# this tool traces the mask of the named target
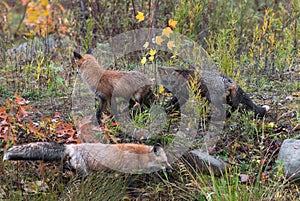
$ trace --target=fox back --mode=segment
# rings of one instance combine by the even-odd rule
[[[70,161],[71,165],[76,169],[83,169],[83,171],[86,167],[88,171],[95,170],[100,170],[104,169],[109,168],[119,171],[130,173],[142,172],[147,173],[164,168],[172,168],[168,162],[167,157],[162,147],[157,145],[151,146],[136,144],[127,143],[125,144],[109,144],[91,143],[85,144],[71,145],[66,148],[69,150]]]

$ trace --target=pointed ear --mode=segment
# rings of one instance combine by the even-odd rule
[[[157,154],[157,153],[161,147],[161,144],[160,143],[156,143],[153,147],[153,149],[152,149],[155,154]]]
[[[74,54],[74,58],[77,59],[81,59],[82,57],[80,54],[74,51],[73,54]]]
[[[92,54],[92,50],[89,48],[86,53],[87,54]]]

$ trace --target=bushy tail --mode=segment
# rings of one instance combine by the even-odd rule
[[[49,161],[62,160],[66,155],[66,146],[63,144],[56,143],[42,142],[38,142],[36,143],[32,143],[21,145],[14,146],[10,148],[5,152],[3,160],[38,160]]]
[[[243,91],[239,86],[238,88],[237,93],[238,94],[234,97],[242,100],[240,102],[245,108],[245,109],[254,111],[255,115],[262,117],[266,114],[267,110],[266,108],[262,107],[259,106],[254,103],[253,102],[250,98],[248,94]],[[234,99],[233,103],[235,101]]]

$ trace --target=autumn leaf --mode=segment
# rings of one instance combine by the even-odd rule
[[[59,135],[57,136],[65,139],[66,139],[70,137],[70,136],[74,136],[74,135],[76,132],[75,128],[74,130],[74,125],[72,123],[66,122],[58,122],[55,127],[55,132]]]
[[[15,93],[14,96],[16,100],[14,101],[19,105],[25,105],[29,103],[31,101],[26,100],[18,95],[19,94]]]
[[[28,110],[29,110],[33,109],[29,106],[26,106],[20,105],[17,113],[16,116],[19,122],[20,120],[21,122],[22,118],[29,116]]]
[[[157,36],[156,38],[156,42],[155,40],[156,44],[161,45],[161,44],[163,41],[163,40],[162,36]]]
[[[137,13],[136,18],[138,21],[138,22],[142,22],[145,18],[144,13],[138,11],[138,15]]]
[[[5,119],[7,118],[7,108],[3,106],[0,106],[0,118]]]
[[[31,121],[33,120],[29,120],[29,124],[28,122],[27,127],[31,133],[34,133],[36,135],[40,135],[41,134],[40,129],[37,124],[35,124]]]
[[[141,64],[144,65],[147,61],[146,57],[143,57],[141,60]]]
[[[175,46],[173,41],[168,41],[167,45],[168,49],[173,50],[173,49]]]
[[[162,34],[163,35],[169,38],[171,33],[173,33],[172,29],[169,27],[167,27],[163,29]]]
[[[176,28],[176,26],[178,22],[179,21],[176,21],[172,19],[171,18],[168,22],[169,27],[174,28]]]

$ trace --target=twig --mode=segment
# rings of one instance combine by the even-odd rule
[[[13,35],[18,32],[20,28],[22,23],[24,20],[26,15],[26,11],[29,3],[31,1],[29,1],[25,4],[22,17],[14,34]],[[11,33],[12,34],[10,30],[10,37],[12,36]]]

